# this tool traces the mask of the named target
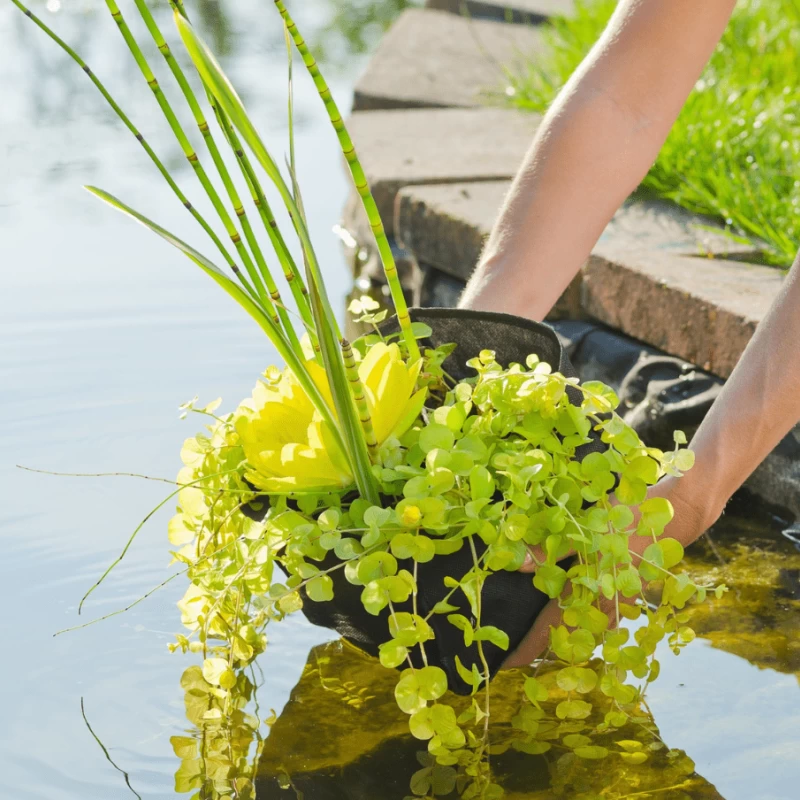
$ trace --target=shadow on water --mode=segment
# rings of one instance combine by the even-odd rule
[[[407,716],[398,710],[393,696],[396,674],[341,640],[314,647],[285,707],[263,742],[243,716],[234,717],[234,731],[226,731],[215,725],[209,741],[209,727],[201,718],[209,707],[191,679],[184,679],[188,717],[196,726],[189,737],[173,740],[175,751],[182,759],[176,780],[185,791],[204,789],[203,798],[223,797],[208,770],[220,769],[219,753],[230,768],[238,745],[241,797],[269,800],[401,800],[411,794],[457,797],[454,771],[433,766],[423,744],[408,735]],[[689,608],[690,624],[709,645],[758,667],[800,677],[800,553],[792,541],[781,536],[782,523],[744,496],[736,498],[728,515],[687,553],[686,570],[729,585],[731,590],[723,598]],[[752,796],[721,793],[697,768],[690,754],[662,742],[657,720],[646,704],[638,710],[641,715],[613,734],[595,734],[591,743],[608,748],[611,754],[601,761],[580,759],[558,739],[569,732],[569,724],[552,718],[553,746],[547,753],[532,755],[508,747],[523,695],[522,685],[530,670],[514,670],[502,674],[493,682],[491,740],[498,750],[492,757],[492,772],[510,800],[662,798],[669,800],[698,800]],[[788,777],[782,787],[786,794],[774,794],[774,787],[758,797],[792,797],[792,782]],[[470,699],[450,696],[457,713],[467,709]],[[596,691],[590,701],[602,708],[605,699]],[[255,689],[249,680],[244,694],[251,699]],[[547,684],[548,667],[538,675]],[[800,749],[800,729],[793,742]],[[676,692],[673,703],[684,702]],[[742,693],[753,688],[742,684]]]

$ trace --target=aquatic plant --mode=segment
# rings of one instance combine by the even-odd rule
[[[800,118],[797,114],[797,86],[800,79],[800,6],[793,0],[744,0],[738,3],[727,29],[642,184],[644,188],[695,213],[709,215],[724,224],[733,238],[761,249],[764,260],[787,269],[794,259],[800,239],[800,170]],[[617,5],[616,0],[578,0],[574,16],[555,18],[543,28],[550,55],[507,73],[506,100],[519,108],[543,113],[597,40]]]
[[[247,796],[253,778],[231,762],[231,735],[250,745],[259,724],[244,713],[253,685],[244,673],[267,647],[266,626],[306,607],[334,603],[356,587],[361,617],[383,624],[376,652],[383,667],[401,670],[393,693],[414,737],[426,743],[432,769],[411,786],[418,797],[440,794],[433,772],[445,769],[463,798],[497,798],[502,791],[492,777],[490,755],[503,748],[542,754],[557,740],[576,757],[593,760],[612,756],[590,736],[607,735],[637,719],[646,686],[659,675],[656,647],[664,639],[676,653],[695,637],[686,624],[686,603],[704,600],[708,589],[675,570],[684,553],[678,542],[663,535],[674,513],[669,501],[647,493],[665,475],[680,476],[694,461],[680,432],[670,452],[647,447],[617,413],[618,398],[608,386],[567,376],[534,352],[500,365],[494,351],[461,352],[458,344],[433,343],[431,326],[411,317],[374,198],[337,105],[283,1],[274,0],[286,33],[289,56],[289,157],[286,172],[279,167],[214,56],[192,25],[181,0],[171,2],[180,39],[194,66],[218,127],[215,132],[144,0],[134,2],[188,104],[225,192],[219,194],[115,1],[105,3],[240,259],[242,268],[88,66],[19,0],[11,0],[83,68],[221,254],[228,270],[109,193],[91,186],[89,191],[174,245],[249,313],[285,363],[267,368],[250,397],[228,414],[217,414],[219,403],[182,407],[211,419],[204,432],[185,441],[177,487],[178,509],[167,530],[174,560],[183,565],[190,584],[178,606],[184,627],[171,649],[201,653],[204,661],[183,674],[192,719],[203,723],[219,768],[179,776],[178,790],[203,792],[197,797]],[[372,332],[351,343],[341,335],[309,233],[295,168],[291,92],[291,47],[297,50],[325,106],[375,236],[396,315],[390,322],[368,297],[356,301],[350,309]],[[501,742],[490,743],[491,680],[511,642],[507,631],[486,620],[486,584],[520,567],[532,547],[541,559],[532,584],[548,598],[559,599],[564,622],[551,630],[549,653],[557,663],[548,680],[530,674],[524,679],[524,705]],[[253,230],[241,196],[214,140],[219,134],[230,147],[299,311],[296,328]],[[420,573],[430,562],[465,554],[467,568],[442,577],[438,601],[423,609]],[[302,253],[302,269],[294,262],[260,184],[265,176],[287,210]],[[463,643],[450,674],[433,657],[443,625]],[[449,687],[471,697],[458,715],[446,695]],[[632,536],[651,542],[640,559],[633,556]],[[544,702],[555,698],[554,719],[545,724]],[[623,619],[640,620],[634,635],[620,626]],[[647,602],[646,583],[659,592],[658,602]],[[449,373],[465,365],[470,369],[458,380]],[[193,746],[179,741],[180,754]]]

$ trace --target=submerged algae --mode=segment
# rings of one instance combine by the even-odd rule
[[[687,551],[684,566],[696,580],[703,578],[728,585],[730,591],[721,598],[687,608],[690,617],[687,624],[714,647],[744,659],[760,668],[800,676],[800,551],[792,541],[780,535],[783,525],[781,521],[770,517],[759,507],[748,509],[747,499],[740,497],[734,503],[733,513],[729,513],[706,535]]]

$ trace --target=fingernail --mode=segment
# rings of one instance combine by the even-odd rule
[[[530,551],[527,551],[525,555],[524,561],[522,566],[524,567],[528,567],[532,565],[533,561]]]

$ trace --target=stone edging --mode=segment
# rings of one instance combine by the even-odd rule
[[[428,0],[430,8],[405,11],[386,35],[356,87],[353,113],[348,124],[389,234],[404,247],[418,301],[428,305],[452,305],[478,259],[484,241],[539,122],[537,115],[486,106],[487,97],[503,90],[500,66],[541,51],[542,38],[535,24],[512,24],[527,19],[537,23],[555,11],[570,11],[572,0],[465,0],[474,20],[452,13],[464,0]],[[728,377],[780,287],[781,273],[752,261],[758,254],[706,229],[708,222],[666,204],[634,197],[616,214],[579,275],[556,308],[561,316],[595,319],[647,344],[691,362],[723,378]],[[792,433],[783,444],[780,468],[774,454],[754,477],[752,484],[765,497],[800,514],[799,438]],[[359,245],[369,249],[371,236],[355,196],[346,205],[343,224]],[[497,22],[503,5],[510,6],[512,23]]]

